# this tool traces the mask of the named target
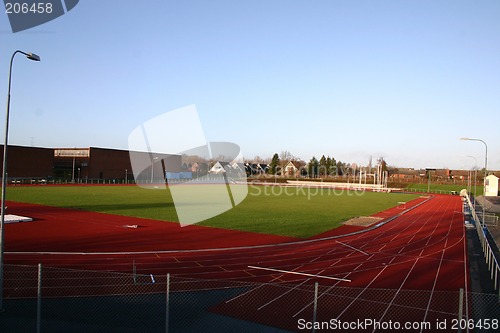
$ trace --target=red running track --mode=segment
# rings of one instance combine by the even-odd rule
[[[9,203],[10,213],[21,213],[37,218],[34,223],[6,224],[5,239],[6,263],[17,264],[35,264],[39,262],[51,266],[130,271],[132,259],[136,262],[138,271],[157,274],[168,273],[184,276],[204,278],[233,278],[256,281],[303,281],[303,276],[247,268],[251,266],[298,272],[353,280],[341,284],[346,286],[359,287],[389,288],[394,286],[393,281],[407,280],[407,287],[421,289],[456,290],[464,286],[465,276],[464,264],[466,259],[464,249],[465,237],[460,197],[437,196],[384,225],[372,230],[342,237],[305,240],[212,228],[192,226],[183,229],[176,224],[104,214],[69,210],[33,205]],[[127,225],[138,225],[138,228],[128,228]]]
[[[445,291],[457,292],[461,287],[468,291],[467,259],[466,242],[461,199],[457,196],[435,196],[428,199],[420,199],[421,204],[377,228],[349,235],[299,241],[288,238],[199,227],[175,231],[169,223],[120,217],[115,221],[116,216],[83,212],[61,223],[52,222],[63,214],[63,210],[54,208],[52,213],[34,223],[8,225],[6,229],[6,263],[27,264],[41,263],[51,266],[120,271],[131,271],[132,261],[136,262],[137,272],[159,274],[168,273],[179,276],[203,279],[218,279],[257,282],[292,283],[299,286],[317,281],[322,287],[320,296],[325,301],[333,297],[335,306],[323,307],[322,316],[342,320],[357,318],[399,319],[429,321],[448,316],[456,316],[456,301],[444,301],[436,295]],[[296,301],[296,294],[273,290],[277,286],[261,285],[247,293],[218,306],[214,311],[251,320],[270,318],[268,324],[290,329],[297,328],[297,318],[311,309],[311,303]],[[345,287],[356,290],[355,296],[344,297],[332,296],[332,292]],[[13,213],[18,206],[27,215],[26,206],[11,204],[9,210]],[[277,320],[272,314],[278,309],[286,313]],[[402,211],[394,209],[381,215],[387,217]],[[388,291],[374,296],[372,292],[382,288]],[[138,229],[123,227],[138,223]],[[411,304],[402,301],[409,297]]]

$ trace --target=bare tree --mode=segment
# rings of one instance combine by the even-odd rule
[[[279,157],[281,161],[286,161],[286,163],[287,163],[292,160],[293,160],[297,159],[288,151],[281,151],[281,152]]]
[[[257,155],[256,155],[253,160],[254,163],[264,163],[265,161],[264,159]]]

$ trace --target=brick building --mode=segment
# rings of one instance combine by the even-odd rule
[[[24,182],[30,182],[43,179],[48,181],[52,179],[70,179],[76,181],[83,181],[87,179],[115,179],[120,182],[126,179],[130,181],[134,179],[130,158],[129,150],[123,150],[93,147],[85,148],[49,148],[31,147],[8,145],[7,165],[8,179],[18,180]],[[141,178],[149,179],[152,173],[159,177],[166,170],[162,170],[161,160],[168,157],[168,164],[172,172],[179,172],[181,167],[181,156],[173,155],[168,156],[154,153],[154,168],[144,168]],[[143,155],[146,165],[153,155],[144,152],[135,152],[135,157]],[[0,145],[0,171],[3,164],[3,145]]]
[[[7,172],[8,178],[22,178],[27,177],[42,178],[51,177],[53,176],[54,158],[54,150],[50,148],[29,147],[8,145],[7,155]],[[0,171],[3,175],[3,161],[4,145],[0,145]]]
[[[89,148],[57,148],[53,149],[54,159],[54,177],[59,178],[92,179],[125,179],[127,173],[127,178],[132,177],[131,165],[128,151],[102,148],[91,147]]]

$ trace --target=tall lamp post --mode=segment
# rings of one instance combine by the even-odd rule
[[[153,156],[151,167],[151,184],[153,184],[154,178],[154,165],[155,161],[159,159],[159,157],[155,156],[154,158]]]
[[[478,141],[483,143],[485,147],[485,158],[484,171],[483,192],[483,196],[482,213],[482,226],[484,229],[485,225],[485,202],[486,198],[485,197],[486,191],[486,187],[487,167],[487,162],[488,150],[486,142],[480,139],[474,138],[460,138],[460,140],[474,141]]]
[[[8,89],[6,113],[5,133],[5,137],[3,151],[3,161],[2,180],[1,195],[0,240],[0,311],[4,311],[3,304],[3,277],[4,255],[4,237],[5,215],[5,201],[6,195],[7,173],[7,157],[8,135],[9,123],[10,99],[13,61],[16,54],[20,53],[26,56],[29,60],[40,61],[40,57],[33,53],[29,53],[18,50],[16,50],[12,55],[10,62],[8,84]]]
[[[476,192],[477,178],[477,158],[475,156],[467,155],[467,157],[472,158],[475,160],[474,173],[474,197],[476,196]]]
[[[436,169],[434,168],[426,168],[426,171],[428,175],[428,193],[430,193],[431,177],[431,171],[436,171]]]

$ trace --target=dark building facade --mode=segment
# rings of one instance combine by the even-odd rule
[[[54,148],[54,164],[55,176],[58,178],[69,178],[73,177],[78,180],[93,179],[101,179],[134,180],[129,151],[125,150],[110,149],[106,148],[91,147],[89,148]],[[151,156],[147,153],[139,153],[144,155],[145,160]]]
[[[113,178],[125,178],[125,174],[132,174],[132,169],[129,155],[129,151],[90,147],[90,162],[88,166],[88,178],[106,178],[108,179]]]
[[[57,178],[94,179],[123,179],[131,177],[131,165],[128,151],[102,148],[91,147],[89,148],[57,148],[53,149],[54,155],[54,176]]]
[[[119,182],[132,182],[134,178],[130,157],[130,152],[126,150],[93,147],[85,148],[50,148],[30,147],[9,145],[7,161],[8,180],[23,180],[23,182],[34,182],[31,180],[43,180],[60,179],[71,180],[75,182],[84,182],[89,179],[117,180]],[[181,172],[181,155],[152,154],[144,152],[134,152],[133,156],[142,160],[145,166],[141,173],[142,181],[148,181],[154,177],[160,180],[165,172]],[[3,161],[3,144],[0,148],[1,155],[0,160],[0,171]]]
[[[30,147],[10,145],[9,144],[7,152],[7,178],[28,178],[26,177],[42,178],[53,177],[54,173],[54,149],[50,148]],[[3,174],[3,163],[4,145],[0,145],[0,166],[1,174]]]

